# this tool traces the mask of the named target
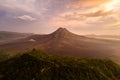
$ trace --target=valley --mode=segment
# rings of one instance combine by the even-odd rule
[[[54,32],[50,34],[44,35],[34,35],[24,38],[17,40],[13,42],[1,45],[0,44],[0,49],[7,50],[9,54],[13,56],[17,54],[18,53],[22,53],[33,49],[33,48],[44,51],[45,52],[49,54],[52,54],[66,56],[71,56],[83,58],[109,58],[113,60],[118,63],[120,63],[120,58],[119,54],[120,50],[119,51],[120,45],[120,41],[112,40],[97,39],[75,34],[69,31],[65,28],[59,28]]]

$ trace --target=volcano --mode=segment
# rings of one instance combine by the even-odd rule
[[[11,43],[5,44],[0,46],[0,48],[5,49],[10,52],[11,52],[12,56],[14,52],[15,53],[19,53],[21,52],[21,53],[27,50],[30,50],[34,48],[41,50],[49,54],[61,55],[68,56],[72,56],[86,58],[108,58],[112,56],[112,58],[115,57],[115,59],[117,54],[118,56],[118,54],[115,50],[115,49],[120,48],[119,44],[118,43],[118,42],[109,41],[105,40],[101,40],[92,38],[89,38],[85,36],[75,34],[69,31],[65,28],[60,28],[58,29],[52,33],[51,34],[43,35],[33,35],[29,37],[15,41]]]

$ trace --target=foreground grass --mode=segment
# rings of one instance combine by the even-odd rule
[[[105,60],[107,59],[102,60],[98,59],[83,59],[68,57],[64,57],[48,55],[43,52],[34,50],[30,52],[28,52],[20,56],[17,56],[6,61],[0,63],[0,80],[120,80],[120,66],[116,64],[110,60]]]

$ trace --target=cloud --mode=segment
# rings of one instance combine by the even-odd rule
[[[97,17],[102,16],[106,16],[110,15],[114,13],[113,11],[108,11],[98,10],[100,11],[90,13],[84,14],[83,15],[87,17]]]
[[[110,2],[112,0],[76,0],[72,2],[67,6],[74,8],[89,8],[99,6],[102,4],[104,4]]]
[[[37,0],[26,0],[26,2],[31,3],[31,2],[35,2]]]
[[[29,28],[33,30],[34,28],[34,33],[36,29],[33,27],[36,26],[38,31],[41,30],[40,32],[44,32],[43,28],[46,26],[48,28],[52,28],[52,29],[57,27],[60,26],[72,28],[83,29],[88,31],[93,29],[97,31],[100,29],[111,28],[110,24],[111,25],[114,26],[118,25],[119,27],[118,23],[120,22],[120,15],[119,17],[120,11],[120,6],[118,2],[120,0],[1,0],[0,2],[0,30],[1,28],[1,27],[5,29],[9,27],[9,29],[12,28],[11,30],[14,29],[23,31],[23,30],[21,30],[25,28],[24,26],[29,26]],[[1,26],[2,24],[4,27]],[[52,27],[55,26],[57,26],[56,27]],[[24,31],[26,30],[28,29],[25,29]]]
[[[66,22],[64,21],[69,22],[71,23],[72,21],[75,22],[75,21],[78,22],[82,22],[80,21],[84,22],[88,20],[89,19],[90,19],[90,23],[89,21],[90,24],[92,20],[92,23],[94,19],[94,22],[97,22],[97,20],[95,20],[101,18],[101,21],[99,19],[99,22],[102,22],[102,20],[104,20],[105,19],[107,21],[105,18],[108,16],[110,16],[115,13],[112,11],[105,11],[99,10],[99,11],[87,13],[81,14],[76,12],[72,12],[71,10],[71,12],[67,12],[59,14],[59,16],[55,17],[57,16],[53,17],[54,22],[55,20],[61,22],[63,22],[61,21]]]
[[[35,18],[34,18],[28,15],[24,15],[22,16],[18,16],[18,20],[19,19],[27,21],[33,21],[37,19]]]
[[[26,13],[36,15],[38,15],[42,13],[42,9],[41,11],[42,8],[38,8],[41,10],[37,10],[36,4],[37,2],[37,0],[3,0],[5,1],[0,1],[0,9],[3,9],[9,13],[16,14],[22,13]]]

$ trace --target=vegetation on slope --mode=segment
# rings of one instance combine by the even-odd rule
[[[49,56],[43,52],[38,51],[34,50],[33,51],[26,53],[20,56],[15,57],[0,63],[0,80],[120,80],[120,66],[109,60],[89,59],[82,59],[69,57],[65,57],[55,56],[49,55]]]
[[[10,55],[4,50],[0,50],[0,62],[5,60],[9,59]]]

